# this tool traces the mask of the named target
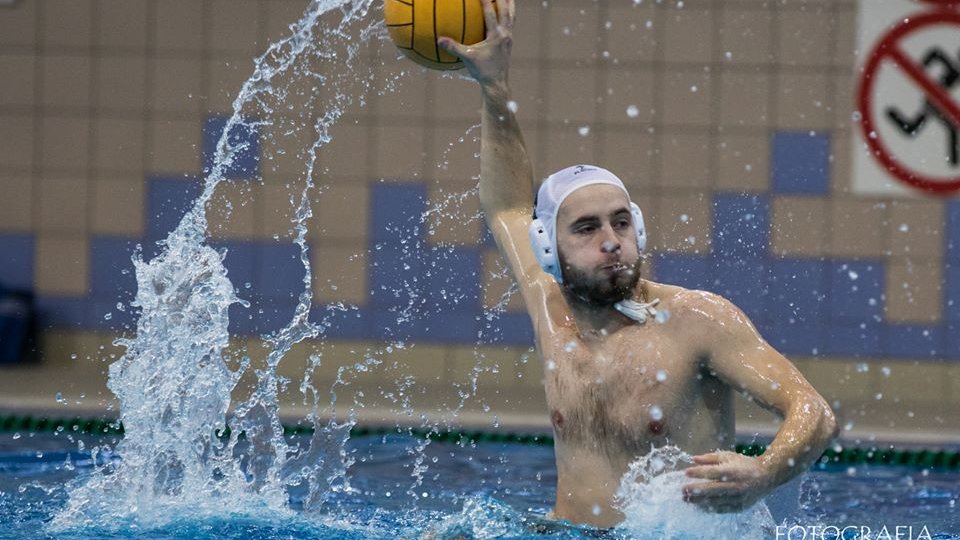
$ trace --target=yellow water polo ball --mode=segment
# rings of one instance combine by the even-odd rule
[[[486,31],[482,5],[480,0],[385,0],[385,22],[394,43],[404,54],[416,62],[431,69],[446,70],[460,69],[463,65],[458,58],[440,49],[437,43],[438,37],[448,37],[467,45],[478,43],[485,38]]]

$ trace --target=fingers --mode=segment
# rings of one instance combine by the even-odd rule
[[[438,45],[442,50],[458,57],[459,58],[463,58],[466,54],[467,48],[468,47],[448,37],[440,37],[437,41]]]
[[[487,38],[491,37],[497,31],[499,24],[496,8],[494,5],[493,0],[481,0],[483,9],[486,28],[486,34]]]
[[[712,480],[718,480],[725,481],[733,478],[733,474],[728,469],[714,465],[712,466],[697,466],[688,468],[684,471],[688,477]]]
[[[693,456],[693,462],[700,465],[719,464],[721,459],[720,454],[716,452],[711,453]]]
[[[515,13],[516,5],[515,0],[498,0],[501,2],[499,12],[501,13],[502,23],[507,29],[512,29],[515,19]]]
[[[700,503],[712,501],[716,504],[721,504],[724,499],[739,498],[742,494],[742,490],[739,484],[732,482],[700,482],[683,486],[682,491],[684,500],[692,503]]]

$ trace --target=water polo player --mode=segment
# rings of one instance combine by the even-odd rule
[[[810,466],[838,431],[832,409],[789,361],[764,341],[741,310],[719,295],[654,282],[644,278],[645,234],[642,213],[616,175],[597,166],[579,165],[557,172],[536,187],[507,81],[515,8],[514,0],[500,0],[498,9],[485,0],[486,40],[468,47],[442,37],[440,48],[459,57],[481,88],[483,101],[480,196],[487,223],[519,286],[535,330],[537,348],[544,364],[546,396],[556,440],[557,490],[554,517],[607,528],[624,519],[614,505],[614,495],[629,464],[655,447],[673,445],[694,455],[695,465],[685,470],[691,482],[683,487],[683,499],[717,513],[743,510]],[[784,419],[778,433],[762,457],[747,457],[734,452],[734,391],[741,392]],[[531,213],[531,186],[538,195]]]

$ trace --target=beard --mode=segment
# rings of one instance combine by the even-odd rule
[[[643,259],[643,255],[638,256],[634,264],[627,269],[607,274],[599,271],[590,272],[566,263],[561,253],[560,258],[563,281],[563,287],[570,293],[592,305],[607,306],[631,297],[640,278]]]

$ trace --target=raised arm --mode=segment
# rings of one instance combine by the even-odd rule
[[[696,301],[698,313],[711,328],[703,333],[710,341],[705,367],[726,383],[784,419],[780,429],[762,456],[753,458],[725,451],[720,451],[693,457],[698,466],[687,469],[687,475],[710,481],[685,486],[687,500],[718,511],[737,511],[749,505],[775,488],[807,470],[819,457],[829,442],[838,432],[833,411],[824,399],[792,364],[762,338],[741,310],[718,295],[704,294]]]
[[[496,7],[491,0],[482,0],[487,32],[485,40],[473,46],[465,46],[445,37],[437,41],[442,49],[461,58],[472,77],[480,84],[483,100],[482,114],[480,196],[481,206],[488,224],[500,251],[506,258],[512,274],[518,283],[528,310],[536,325],[547,312],[547,294],[550,287],[557,288],[551,278],[540,269],[528,241],[528,227],[532,219],[532,199],[535,188],[532,167],[515,114],[508,81],[508,73],[515,8],[514,0],[498,0]]]

